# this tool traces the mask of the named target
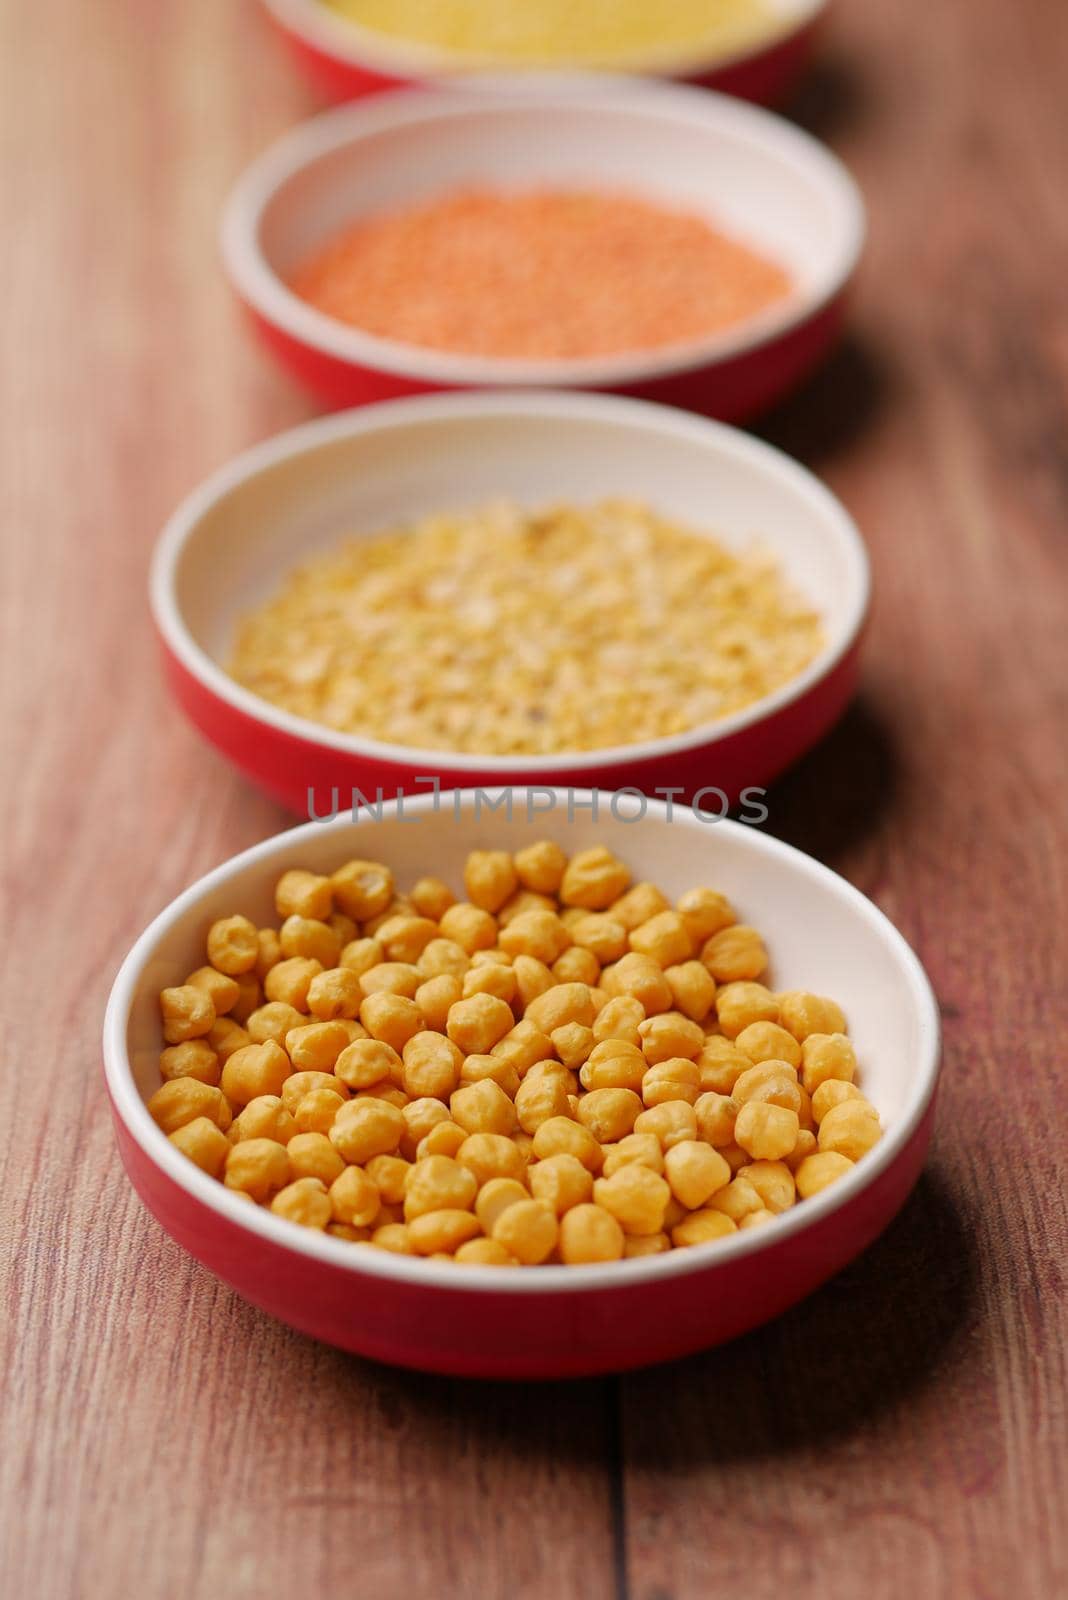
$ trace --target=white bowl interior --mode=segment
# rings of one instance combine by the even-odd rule
[[[589,502],[608,496],[633,496],[738,550],[758,544],[774,553],[788,578],[825,618],[826,647],[798,684],[819,676],[852,639],[866,606],[868,573],[860,538],[837,502],[811,475],[768,447],[733,430],[659,407],[607,396],[444,396],[397,403],[300,428],[241,459],[179,514],[162,542],[153,587],[157,616],[178,649],[199,654],[193,668],[227,698],[279,723],[345,748],[352,741],[286,715],[240,690],[223,672],[241,616],[276,592],[284,575],[311,556],[334,549],[347,535],[369,536],[436,510],[474,508],[504,496],[531,508],[558,500]],[[714,726],[718,731],[763,713],[769,701]]]
[[[854,186],[834,157],[791,124],[727,97],[661,84],[585,78],[579,86],[527,87],[492,93],[410,91],[343,108],[296,129],[250,169],[229,202],[223,233],[225,259],[241,293],[300,338],[352,360],[424,376],[471,371],[469,381],[492,381],[494,371],[530,382],[543,367],[589,382],[626,364],[653,372],[691,352],[713,360],[779,331],[829,298],[852,273],[863,236],[863,211]],[[554,363],[488,360],[423,350],[344,326],[311,308],[284,287],[293,271],[309,254],[359,217],[390,210],[462,187],[521,189],[547,185],[621,190],[698,213],[784,266],[796,285],[787,300],[738,325],[672,350]]]
[[[354,854],[388,862],[401,888],[429,872],[460,886],[463,859],[472,847],[517,849],[535,837],[555,837],[568,852],[604,843],[629,863],[636,878],[651,878],[672,896],[700,883],[726,892],[741,916],[764,932],[773,962],[769,982],[777,988],[804,988],[832,996],[843,1005],[860,1064],[860,1085],[878,1108],[887,1131],[883,1141],[842,1184],[791,1212],[778,1226],[798,1227],[839,1203],[894,1157],[918,1121],[933,1090],[938,1060],[938,1020],[933,996],[916,958],[879,910],[830,870],[751,827],[729,822],[701,823],[682,807],[668,821],[664,805],[651,801],[643,819],[625,799],[616,818],[603,806],[596,820],[580,809],[568,820],[565,790],[553,814],[528,815],[524,791],[515,791],[510,815],[478,805],[471,792],[424,797],[406,806],[404,821],[387,805],[382,818],[306,825],[267,841],[222,867],[175,902],[142,937],[116,982],[107,1022],[106,1053],[110,1085],[121,1116],[154,1159],[192,1191],[241,1222],[247,1218],[225,1192],[184,1161],[151,1122],[142,1104],[159,1085],[158,1059],[161,1043],[157,993],[202,963],[206,930],[218,916],[240,912],[261,923],[274,921],[272,886],[280,872],[297,865],[327,873]],[[312,1240],[265,1215],[257,1220],[295,1248],[336,1251],[333,1240]],[[687,1268],[671,1256],[665,1262],[622,1264],[640,1275]],[[750,1235],[727,1241],[730,1250],[754,1248]],[[411,1264],[382,1270],[411,1272]],[[434,1264],[418,1264],[433,1276]]]

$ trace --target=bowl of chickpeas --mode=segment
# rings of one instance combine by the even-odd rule
[[[258,785],[303,818],[321,816],[357,791],[372,798],[480,783],[662,789],[724,807],[763,786],[817,741],[839,717],[854,690],[871,583],[864,542],[844,508],[810,473],[773,448],[734,429],[650,403],[608,395],[562,394],[441,394],[394,401],[305,424],[244,454],[194,493],[174,515],[156,547],[149,592],[167,676],[177,702],[202,733]]]
[[[103,1054],[119,1152],[137,1192],[168,1233],[245,1298],[306,1334],[387,1363],[475,1377],[553,1377],[623,1370],[679,1356],[732,1338],[780,1313],[838,1271],[884,1229],[918,1178],[930,1135],[939,1062],[938,1009],[919,962],[880,910],[831,871],[752,827],[629,796],[601,811],[593,791],[453,791],[367,816],[304,825],[247,850],[185,891],[143,933],[117,977],[106,1016]]]
[[[684,79],[763,103],[781,99],[805,67],[829,0],[724,0],[712,7],[697,0],[676,0],[654,8],[638,0],[575,7],[562,0],[517,6],[494,4],[388,6],[377,0],[262,0],[267,14],[311,80],[332,99],[345,100],[378,92],[404,83],[468,79],[473,66],[525,71],[603,68]]]

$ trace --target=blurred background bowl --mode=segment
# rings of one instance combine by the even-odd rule
[[[317,0],[264,0],[266,11],[317,88],[331,99],[346,100],[405,84],[460,76],[471,62],[458,54],[388,36],[330,11]],[[696,83],[749,100],[768,103],[781,99],[803,72],[830,0],[774,0],[775,20],[766,35],[743,48],[727,52],[695,54],[670,64],[647,62],[648,71]],[[501,4],[518,3],[522,0],[501,0]]]
[[[308,815],[310,791],[323,811],[333,788],[374,793],[416,792],[416,780],[436,775],[444,785],[565,783],[602,787],[678,785],[688,794],[712,784],[734,800],[746,786],[762,786],[816,742],[840,715],[853,691],[871,581],[864,543],[842,505],[807,471],[775,449],[736,430],[671,409],[611,396],[545,393],[430,396],[370,407],[306,424],[250,450],[210,479],[177,510],[159,541],[151,573],[151,601],[171,688],[189,718],[254,782],[298,814]],[[473,509],[504,497],[528,508],[620,496],[640,500],[735,549],[765,547],[823,618],[825,645],[805,671],[772,694],[731,716],[681,735],[603,750],[523,757],[475,756],[389,744],[338,732],[288,713],[239,686],[224,670],[241,618],[276,593],[291,570],[353,535],[367,537],[434,512]]]
[[[679,1356],[736,1336],[776,1315],[838,1271],[877,1236],[897,1211],[920,1173],[929,1140],[939,1064],[939,1014],[925,974],[903,939],[874,905],[829,869],[751,827],[735,823],[702,824],[689,812],[650,802],[644,818],[624,804],[618,817],[567,816],[567,795],[557,792],[555,812],[528,819],[521,794],[509,814],[484,809],[470,793],[436,807],[425,795],[400,818],[393,806],[381,818],[307,825],[263,842],[221,866],[175,900],[140,937],[115,981],[105,1022],[104,1057],[116,1135],[127,1173],[144,1202],[178,1243],[249,1300],[307,1334],[383,1361],[435,1371],[485,1377],[559,1377],[619,1370]],[[867,1094],[880,1112],[885,1136],[841,1181],[762,1228],[663,1256],[587,1267],[548,1267],[514,1272],[407,1258],[335,1240],[243,1203],[180,1153],[153,1122],[144,1104],[160,1083],[159,991],[202,962],[206,929],[220,916],[241,912],[261,925],[274,922],[274,882],[291,866],[329,872],[353,856],[386,861],[403,887],[426,873],[460,884],[464,857],[473,848],[517,849],[543,836],[556,838],[568,853],[603,844],[673,897],[700,883],[720,889],[768,937],[774,986],[831,994],[844,1006]]]
[[[845,168],[824,147],[792,124],[737,100],[675,85],[585,76],[521,88],[499,78],[481,90],[405,91],[327,113],[291,131],[248,169],[229,197],[222,224],[222,254],[229,278],[263,338],[288,369],[330,406],[352,405],[435,389],[529,387],[614,389],[686,406],[725,420],[740,420],[769,405],[798,384],[825,354],[839,330],[865,235],[864,202]],[[354,221],[471,187],[506,189],[552,187],[625,192],[706,217],[712,224],[785,268],[794,283],[790,294],[756,315],[686,344],[608,356],[536,361],[455,354],[387,339],[339,321],[314,308],[288,287],[295,270]]]

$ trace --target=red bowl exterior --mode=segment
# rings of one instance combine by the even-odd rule
[[[716,787],[734,805],[747,788],[762,788],[826,734],[842,714],[856,687],[861,635],[833,668],[796,700],[750,726],[690,750],[576,770],[562,764],[546,773],[455,770],[444,756],[429,768],[404,759],[390,760],[344,752],[276,728],[229,704],[194,676],[162,640],[164,670],[175,698],[197,729],[259,787],[301,818],[350,809],[353,788],[373,803],[380,789],[384,799],[427,793],[430,777],[439,778],[442,789],[483,786],[548,784],[607,790],[635,788],[649,795],[673,787],[677,800],[690,802],[702,789]],[[708,794],[702,808],[713,814],[722,808],[717,794]]]
[[[656,1281],[596,1290],[526,1294],[455,1291],[335,1267],[248,1232],[216,1214],[162,1173],[113,1112],[117,1141],[126,1170],[141,1199],[167,1232],[185,1249],[250,1302],[298,1330],[324,1342],[390,1364],[451,1375],[505,1379],[566,1378],[626,1370],[680,1357],[727,1341],[777,1316],[839,1271],[873,1241],[899,1210],[922,1170],[935,1111],[933,1098],[914,1134],[892,1164],[850,1202],[799,1234],[741,1257],[717,1263],[714,1246],[701,1269]]]
[[[783,100],[807,64],[822,18],[818,16],[768,48],[731,64],[684,76],[684,80],[764,105]],[[299,65],[320,93],[332,102],[341,102],[422,80],[407,76],[393,76],[342,58],[319,47],[270,13],[272,21],[293,53]]]
[[[636,384],[615,386],[617,392],[685,408],[723,422],[740,422],[766,409],[798,385],[826,354],[840,332],[848,297],[845,289],[813,315],[759,347],[691,371]],[[245,306],[258,333],[273,355],[306,387],[331,409],[342,409],[415,394],[444,390],[454,386],[409,379],[382,369],[363,366],[326,353],[289,334],[249,306]]]

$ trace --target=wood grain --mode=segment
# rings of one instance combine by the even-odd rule
[[[1065,952],[1068,413],[1064,85],[1068,37],[1054,0],[844,4],[796,113],[850,161],[872,204],[872,238],[849,343],[765,432],[821,471],[855,512],[872,546],[878,597],[860,702],[836,734],[772,793],[771,827],[844,871],[889,912],[926,961],[945,1009],[947,1062],[934,1155],[918,1192],[883,1240],[846,1274],[779,1323],[724,1350],[618,1382],[491,1389],[377,1369],[298,1338],[246,1306],[183,1256],[139,1208],[116,1165],[98,1071],[99,1018],[114,969],[139,927],[197,873],[284,823],[172,715],[157,676],[143,593],[151,541],[179,495],[235,450],[309,413],[246,341],[215,266],[215,223],[225,188],[248,159],[312,106],[249,3],[0,0],[0,137],[4,255],[0,429],[4,927],[0,1093],[0,1253],[4,1274],[0,1586],[16,1600],[163,1600],[296,1594],[684,1600],[734,1587],[751,1599],[1040,1599],[1066,1592],[1065,1227],[1062,1042],[1068,1035]]]

